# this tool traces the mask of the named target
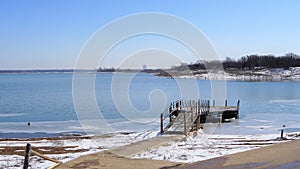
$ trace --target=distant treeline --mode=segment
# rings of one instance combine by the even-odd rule
[[[284,56],[264,55],[252,55],[244,56],[239,59],[236,60],[232,58],[227,57],[224,61],[220,62],[221,61],[198,61],[197,63],[187,64],[181,64],[180,66],[176,66],[172,67],[173,70],[177,70],[180,71],[188,69],[193,70],[202,70],[208,68],[206,67],[212,68],[216,68],[220,66],[222,63],[222,65],[225,70],[232,69],[247,70],[251,70],[265,68],[271,69],[272,68],[282,68],[287,69],[290,67],[300,67],[300,56],[297,55],[292,53],[289,53]]]
[[[132,73],[141,72],[144,70],[138,69],[121,69],[117,68],[117,69],[112,67],[110,68],[99,68],[98,67],[97,72],[109,72],[109,73],[113,72],[117,72]]]
[[[97,72],[115,72],[116,71],[115,68],[111,67],[113,68],[99,68],[98,67]]]
[[[74,71],[74,69],[49,69],[51,70],[45,69],[37,69],[35,70],[0,70],[0,73],[4,74],[9,73],[73,73]]]

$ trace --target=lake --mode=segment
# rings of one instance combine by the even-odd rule
[[[44,73],[42,74],[0,74],[0,137],[15,137],[17,132],[20,135],[26,135],[26,133],[40,133],[37,135],[54,135],[60,133],[71,133],[75,132],[84,133],[80,126],[73,102],[72,91],[72,73]],[[112,86],[114,74],[110,73],[97,73],[95,83],[95,98],[104,119],[115,131],[128,132],[143,132],[149,130],[159,130],[159,111],[171,102],[182,98],[182,93],[176,79],[157,77],[151,74],[145,74],[141,73],[133,76],[129,84],[124,84],[120,81]],[[288,131],[300,131],[300,82],[254,82],[226,81],[226,87],[227,97],[229,105],[236,105],[237,100],[241,99],[240,116],[240,120],[234,120],[230,123],[222,124],[216,131],[216,133],[242,134],[261,133],[276,133],[285,124]],[[198,80],[195,81],[199,90],[200,99],[211,99],[211,82],[207,80]],[[127,116],[130,117],[130,108],[125,114],[119,111],[116,101],[120,107],[133,107],[137,113],[144,113],[139,118],[144,117],[153,122],[139,123],[133,120],[128,120]],[[130,100],[130,104],[120,102],[121,98],[126,98],[127,96]],[[124,73],[118,76],[126,78],[127,76],[132,77],[133,75]],[[157,96],[153,100],[149,101],[149,95],[153,94]],[[191,79],[180,79],[183,81],[191,81]],[[27,127],[27,122],[31,122],[31,126]],[[187,92],[184,97],[188,97],[189,93]],[[124,86],[128,88],[128,92],[124,89]],[[150,104],[154,104],[152,108]],[[89,110],[88,106],[85,110]],[[117,88],[123,85],[120,89]]]

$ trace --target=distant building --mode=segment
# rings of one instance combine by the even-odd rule
[[[143,70],[147,69],[147,65],[143,65],[142,68]]]

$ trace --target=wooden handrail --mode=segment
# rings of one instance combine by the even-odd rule
[[[177,113],[183,113],[190,112],[191,116],[189,115],[190,118],[185,120],[188,120],[189,122],[200,121],[200,116],[205,120],[209,113],[209,112],[214,111],[214,112],[218,111],[218,107],[224,109],[224,107],[228,110],[231,108],[236,109],[237,109],[237,113],[236,118],[238,118],[239,109],[240,105],[240,101],[238,99],[237,106],[228,106],[228,102],[229,101],[225,100],[225,106],[221,106],[217,106],[215,100],[209,101],[211,100],[199,100],[201,99],[195,100],[184,100],[183,99],[172,102],[169,107],[166,108],[161,114],[161,134],[165,131],[170,127],[171,127],[176,119],[174,119],[172,115],[177,115]],[[164,124],[166,124],[165,120],[169,118],[170,119],[168,124],[165,127]],[[212,108],[210,104],[212,104]]]
[[[30,155],[34,155],[44,159],[58,164],[54,165],[56,166],[50,167],[52,168],[58,166],[60,163],[61,165],[61,162],[55,159],[50,158],[32,149],[31,144],[27,143],[25,153],[25,158],[24,162],[23,169],[28,169],[29,163],[29,161]]]
[[[163,120],[166,120],[169,116],[170,115],[174,113],[175,111],[179,111],[178,110],[179,109],[174,110],[166,115],[166,117],[165,115]],[[163,114],[163,113],[162,112],[162,114]]]
[[[166,118],[167,117],[171,114],[169,112],[168,116],[164,117],[164,113],[169,109],[172,104],[167,108],[165,108],[163,112],[160,114],[161,122],[161,133],[165,132],[164,131],[164,126],[163,128],[164,121]]]
[[[31,150],[31,154],[34,155],[38,156],[39,157],[47,160],[55,163],[61,163],[61,162],[55,159],[52,159],[42,154],[41,154],[38,152],[34,150]]]

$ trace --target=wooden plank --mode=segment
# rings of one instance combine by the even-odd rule
[[[50,158],[44,155],[39,153],[39,152],[32,150],[31,152],[32,154],[44,159],[49,161],[57,163],[62,163],[60,161],[53,159]]]
[[[240,101],[237,102],[237,106],[227,106],[227,100],[225,100],[225,106],[215,106],[215,100],[213,100],[213,105],[214,106],[210,107],[210,100],[179,100],[172,103],[169,108],[169,114],[165,117],[161,117],[161,131],[164,132],[168,131],[174,133],[181,133],[185,134],[192,130],[196,127],[196,129],[200,129],[200,123],[204,123],[208,118],[212,122],[221,122],[225,119],[234,118],[238,118]],[[163,126],[164,120],[169,117],[170,118],[169,122],[164,129]],[[173,115],[177,116],[174,120]]]

